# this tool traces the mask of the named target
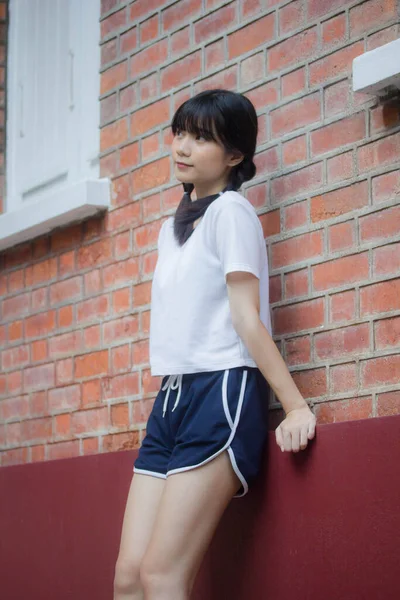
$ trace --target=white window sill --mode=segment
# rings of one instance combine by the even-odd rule
[[[106,179],[98,179],[96,180],[86,180],[79,183],[54,192],[34,203],[27,203],[23,208],[0,215],[0,250],[11,247],[49,232],[57,227],[63,226],[77,220],[82,220],[110,207],[111,200],[110,181]]]

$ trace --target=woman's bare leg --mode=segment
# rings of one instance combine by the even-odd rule
[[[168,476],[151,537],[141,565],[140,575],[144,591],[144,600],[188,600],[197,572],[223,512],[240,486],[240,482],[232,468],[227,452],[223,453],[205,465],[192,470]]]
[[[150,539],[163,491],[167,480],[151,476],[139,474],[134,474],[127,499],[123,523],[119,553],[115,569],[114,590],[114,600],[143,600],[143,592],[140,580],[140,565]]]

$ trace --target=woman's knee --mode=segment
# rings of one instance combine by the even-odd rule
[[[179,565],[169,565],[166,563],[161,564],[159,561],[144,557],[140,567],[140,579],[144,592],[151,596],[160,592],[166,593],[168,590],[171,597],[175,597],[179,598],[188,596],[191,586],[190,580]]]
[[[124,598],[126,595],[133,594],[141,589],[140,574],[140,563],[132,559],[128,559],[121,557],[119,557],[116,563],[114,581],[114,590],[115,598],[118,599],[119,595]]]

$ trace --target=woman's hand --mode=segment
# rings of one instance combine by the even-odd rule
[[[283,422],[279,425],[275,431],[277,444],[281,448],[282,452],[287,451],[299,452],[300,449],[304,450],[307,446],[309,440],[315,437],[316,418],[307,405],[306,407],[294,409],[288,412]]]

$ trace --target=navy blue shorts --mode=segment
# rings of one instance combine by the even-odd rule
[[[168,376],[164,377],[147,424],[147,430],[134,465],[134,472],[165,478],[169,475],[193,469],[210,461],[227,449],[232,466],[241,483],[241,487],[234,497],[240,497],[246,494],[250,483],[255,477],[259,470],[267,434],[268,414],[269,385],[257,367],[236,367],[227,370]]]

